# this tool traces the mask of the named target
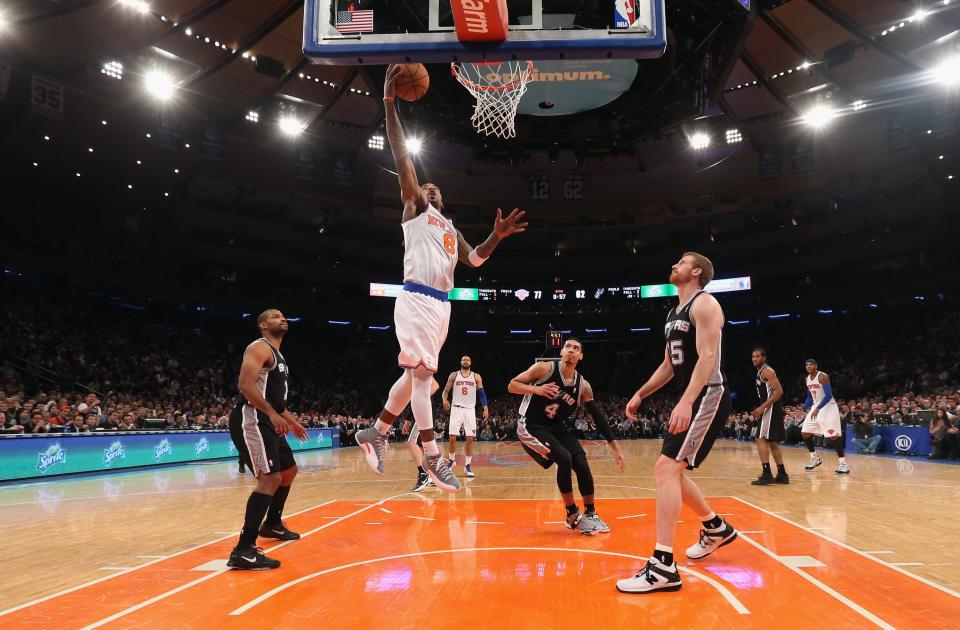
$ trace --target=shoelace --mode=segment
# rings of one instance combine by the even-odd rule
[[[652,585],[658,581],[652,574],[651,567],[651,563],[648,562],[641,571],[638,572],[633,578],[638,579],[643,578],[648,584]]]

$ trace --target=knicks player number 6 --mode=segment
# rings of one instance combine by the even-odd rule
[[[463,396],[467,396],[468,394],[468,388],[466,387],[462,387],[461,392],[461,393]]]
[[[447,252],[452,255],[456,254],[457,239],[453,235],[449,233],[444,233],[444,247]]]
[[[684,361],[684,356],[682,344],[682,340],[675,340],[670,342],[669,346],[669,350],[672,364],[676,366],[682,365]]]

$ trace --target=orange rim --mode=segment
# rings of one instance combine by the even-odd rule
[[[458,73],[457,68],[457,63],[451,64],[451,72],[454,77],[463,84],[473,89],[492,92],[500,92],[515,89],[525,84],[527,81],[517,81],[499,86],[487,85],[481,85]],[[475,66],[485,66],[490,67],[504,63],[502,62],[480,62],[471,64]],[[533,62],[529,60],[526,62],[529,70],[533,70]],[[464,63],[472,63],[470,62],[461,62]]]

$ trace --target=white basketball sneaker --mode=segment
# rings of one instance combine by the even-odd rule
[[[675,591],[680,589],[682,585],[678,570],[675,564],[671,567],[667,567],[652,556],[646,564],[637,574],[630,578],[617,581],[616,586],[619,592],[643,594],[659,591]]]
[[[733,527],[724,521],[724,528],[716,532],[711,532],[704,529],[700,529],[700,536],[698,542],[687,548],[686,555],[689,559],[697,560],[706,557],[721,547],[733,542],[737,537],[738,533]]]
[[[805,471],[811,471],[817,467],[822,464],[822,461],[817,454],[812,454],[809,463],[805,467]]]

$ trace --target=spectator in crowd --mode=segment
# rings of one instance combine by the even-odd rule
[[[875,433],[875,423],[868,417],[858,415],[853,425],[854,435],[853,443],[861,453],[876,453],[878,447],[883,437]]]
[[[947,449],[946,438],[948,434],[948,430],[951,426],[944,408],[938,408],[929,426],[929,431],[932,450],[928,457],[931,459],[942,459],[947,457]]]
[[[78,412],[74,416],[74,421],[64,428],[64,433],[89,433],[90,429],[88,428],[87,421],[83,414]]]

